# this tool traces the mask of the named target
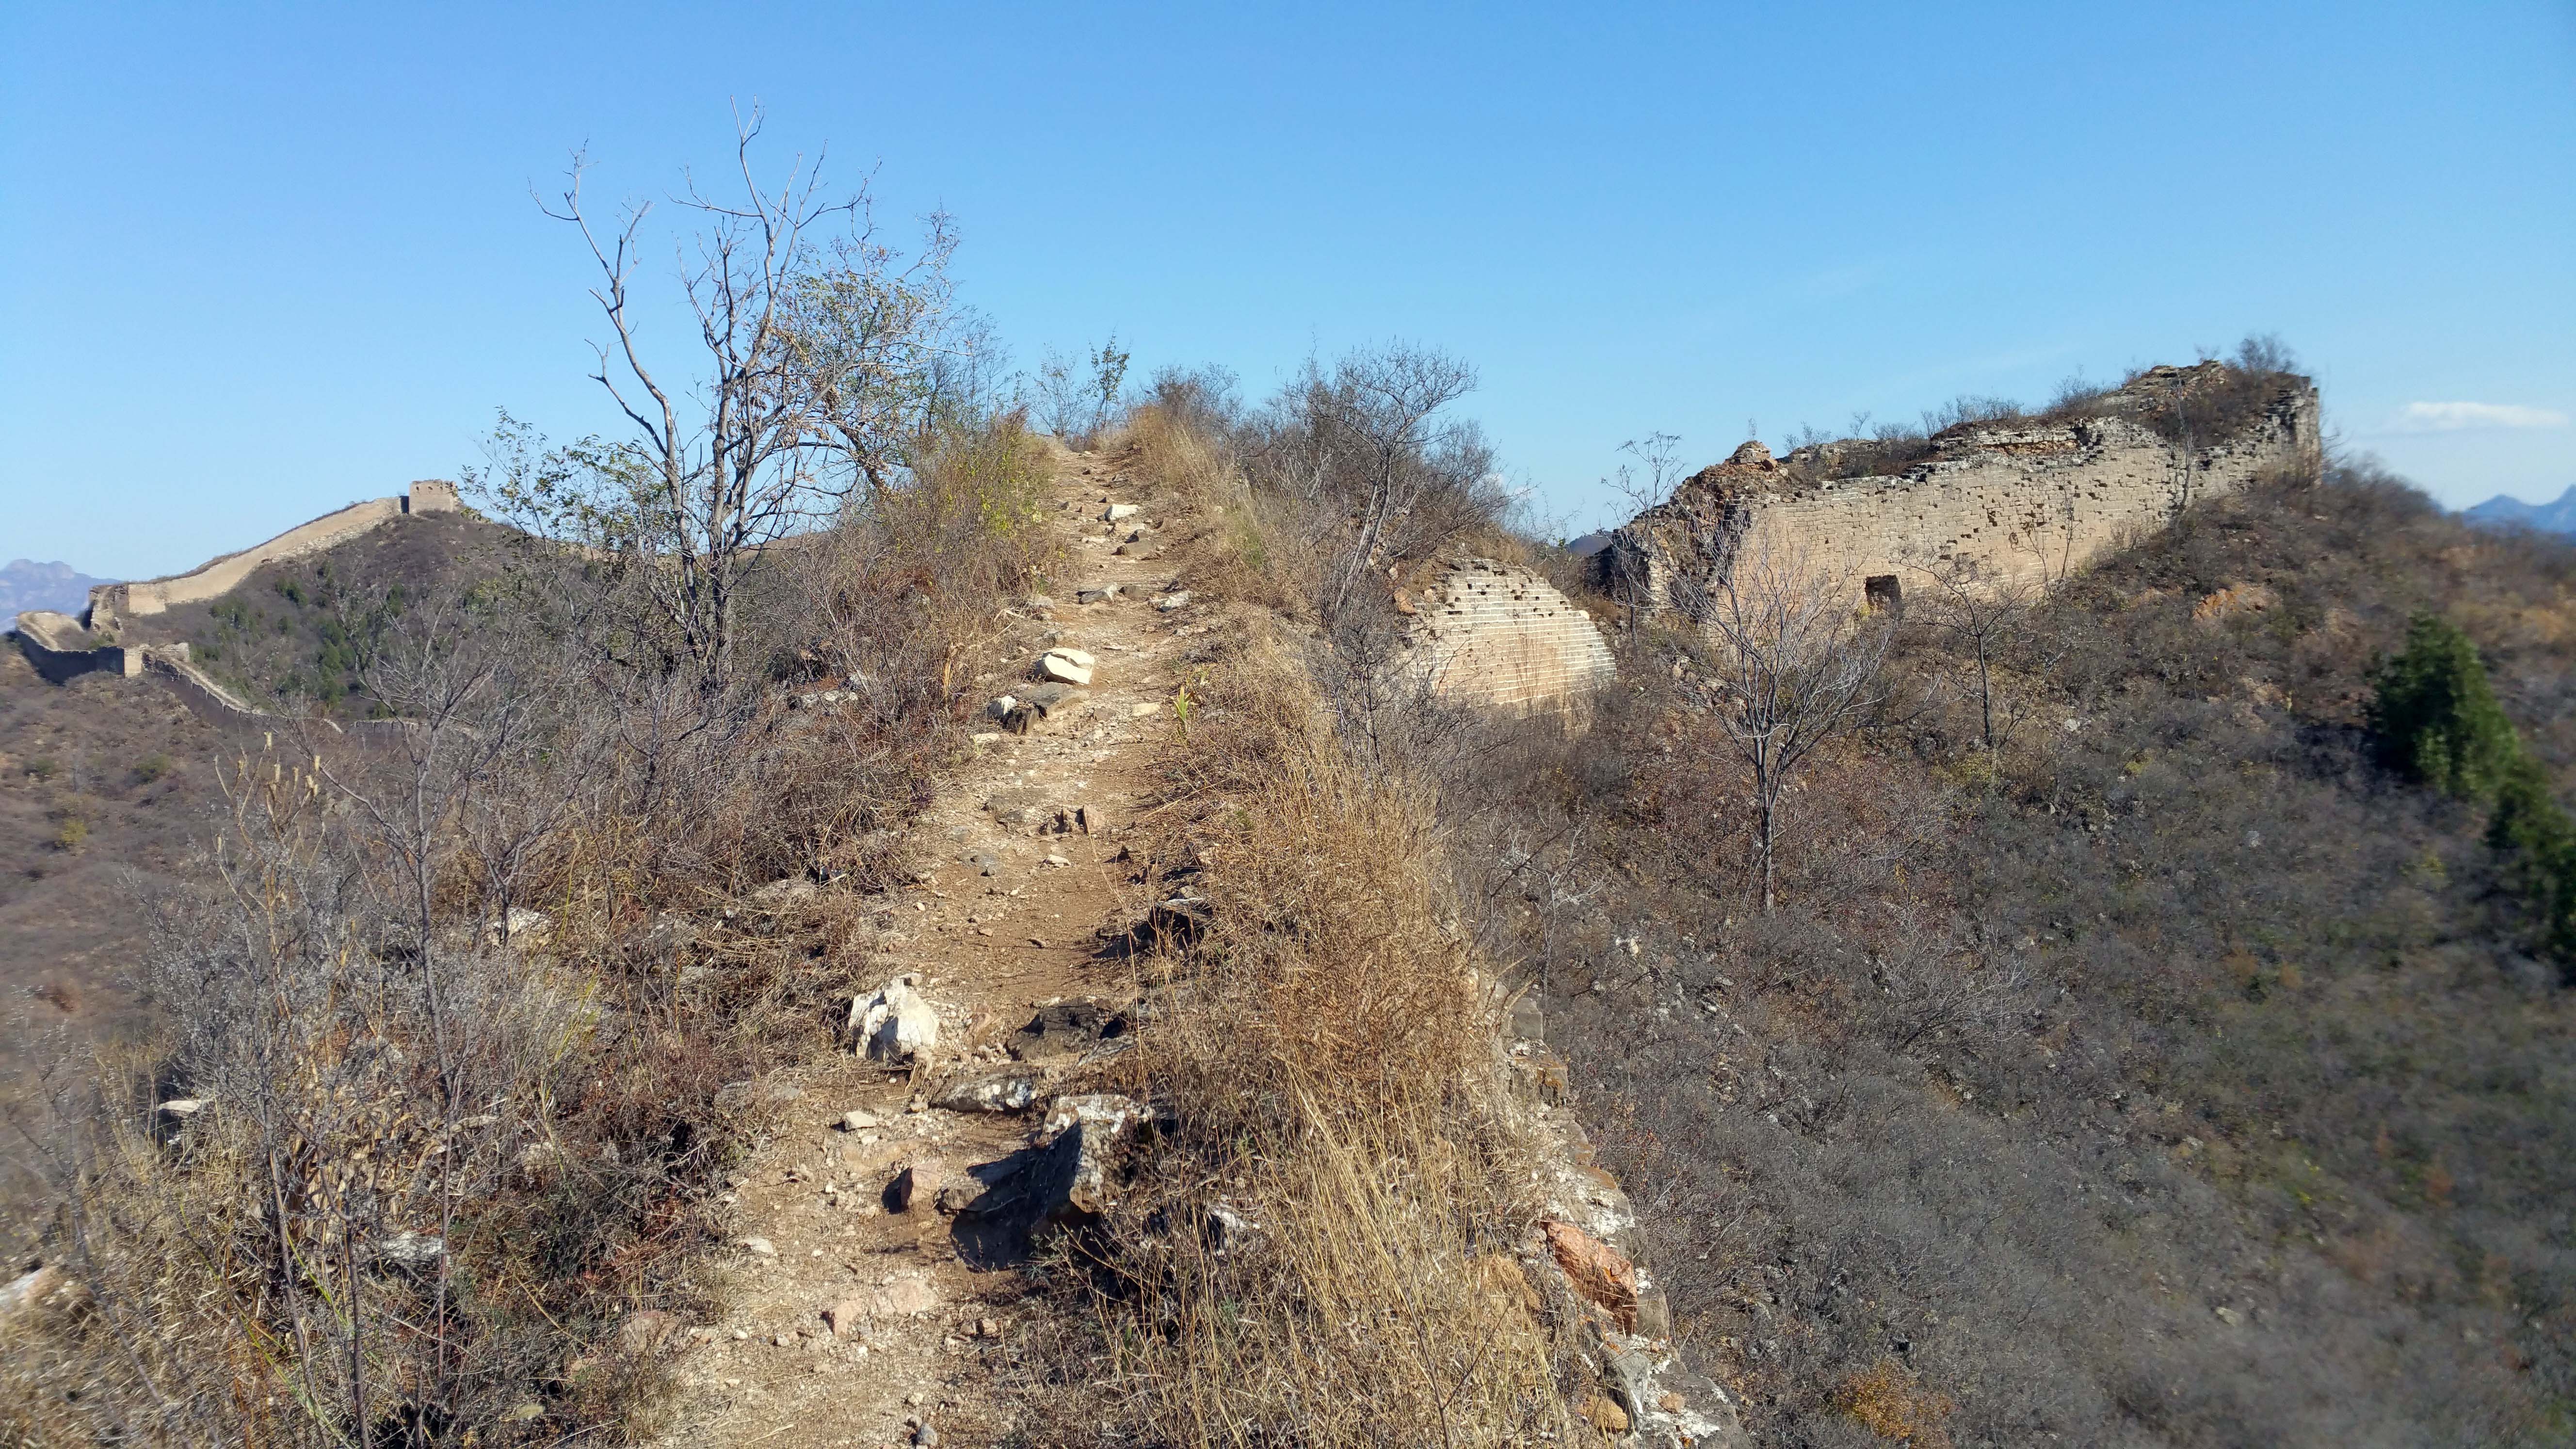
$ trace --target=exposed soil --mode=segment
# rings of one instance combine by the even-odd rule
[[[1012,1066],[1004,1044],[1051,1002],[1131,999],[1130,971],[1102,942],[1134,921],[1147,903],[1137,868],[1121,858],[1136,802],[1151,795],[1157,757],[1173,736],[1172,700],[1187,639],[1207,629],[1196,607],[1162,611],[1151,601],[1176,581],[1175,563],[1115,555],[1113,550],[1141,527],[1153,549],[1157,512],[1104,457],[1063,454],[1049,500],[1068,558],[1050,608],[1024,610],[1008,636],[1019,646],[986,662],[985,692],[1027,694],[1037,650],[1054,643],[1096,658],[1087,710],[1017,735],[994,731],[916,827],[933,852],[929,877],[899,894],[888,973],[913,973],[942,1016],[941,1042],[929,1068],[899,1072],[850,1054],[805,1072],[784,1109],[789,1124],[748,1163],[735,1193],[736,1241],[762,1239],[770,1252],[741,1247],[730,1256],[732,1310],[720,1324],[678,1330],[682,1396],[666,1444],[905,1445],[925,1421],[947,1446],[992,1443],[1008,1432],[1009,1407],[992,1388],[1024,1328],[1018,1242],[938,1210],[937,1194],[1027,1146],[1048,1094],[1020,1114],[946,1111],[925,1102],[959,1081]],[[1092,831],[1000,823],[988,801],[1010,810],[1021,800],[1084,810]],[[891,1211],[886,1188],[907,1168],[918,1186],[908,1210]],[[1149,505],[1113,526],[1101,520],[1110,500]],[[1114,585],[1121,597],[1083,606],[1074,593]],[[843,1116],[870,1112],[879,1124],[846,1131]]]

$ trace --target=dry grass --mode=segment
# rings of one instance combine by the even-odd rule
[[[1535,1290],[1517,1255],[1535,1251],[1534,1144],[1499,1080],[1499,1003],[1446,895],[1432,794],[1417,781],[1363,770],[1342,745],[1300,663],[1256,636],[1212,668],[1204,710],[1175,761],[1164,821],[1191,848],[1186,886],[1208,898],[1214,921],[1205,937],[1156,967],[1168,988],[1133,1056],[1140,1086],[1172,1124],[1109,1231],[1087,1245],[1099,1335],[1065,1377],[1092,1380],[1079,1412],[1111,1442],[1243,1445],[1492,1445],[1600,1442],[1572,1405],[1574,1312]],[[1130,422],[1121,440],[1157,478],[1210,508],[1249,502],[1215,448],[1151,413]],[[1274,547],[1257,529],[1224,545],[1245,568]]]
[[[1292,618],[1310,613],[1311,582],[1322,574],[1323,556],[1315,541],[1286,525],[1288,511],[1263,500],[1248,483],[1232,443],[1188,421],[1175,406],[1149,405],[1134,409],[1101,445],[1130,470],[1169,489],[1187,501],[1200,528],[1192,544],[1194,589],[1210,597],[1255,605]]]
[[[0,1443],[509,1444],[648,1432],[669,1389],[652,1333],[619,1334],[644,1309],[703,1321],[717,1284],[704,1253],[725,1234],[716,1181],[767,1121],[751,1082],[830,1046],[834,1013],[877,940],[855,893],[766,908],[743,894],[782,876],[847,871],[864,888],[901,870],[904,826],[961,732],[958,652],[1030,569],[1043,448],[1009,418],[941,440],[908,486],[781,559],[758,598],[756,663],[717,692],[624,662],[617,577],[532,550],[529,574],[490,585],[512,608],[422,604],[391,633],[369,692],[424,724],[389,748],[318,755],[282,734],[222,765],[231,813],[164,902],[141,973],[159,1019],[130,1052],[56,1061],[54,1116],[33,1135],[49,1198],[8,1244],[59,1265],[76,1287],[18,1323],[0,1378]],[[831,711],[785,710],[778,685],[821,679],[844,697]],[[504,948],[484,928],[517,907],[542,910],[546,928]],[[174,1097],[207,1102],[193,1117],[156,1110]]]

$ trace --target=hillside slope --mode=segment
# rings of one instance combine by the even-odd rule
[[[93,675],[60,687],[43,681],[15,647],[0,650],[0,994],[9,1028],[0,1038],[0,1067],[23,1067],[49,1053],[43,1036],[66,1025],[83,1030],[117,1023],[126,1010],[125,983],[147,928],[139,901],[167,888],[211,830],[227,742],[157,685]]]
[[[1992,757],[1980,748],[1969,659],[1928,609],[1908,619],[1894,667],[1901,684],[1862,739],[1812,772],[1793,796],[1780,911],[1747,901],[1740,783],[1652,637],[1625,643],[1627,689],[1588,741],[1464,773],[1451,795],[1492,940],[1529,960],[1588,1111],[1617,1122],[1609,1157],[1650,1206],[1682,1328],[1747,1403],[1747,1426],[1764,1442],[1843,1446],[1906,1426],[1913,1442],[2179,1445],[2564,1442],[2576,1393],[2576,1276],[2564,1211],[2576,1187],[2576,1000],[2544,960],[2471,810],[2390,778],[2371,763],[2360,724],[2372,666],[2420,608],[2444,612],[2478,641],[2507,709],[2566,796],[2576,767],[2576,549],[2472,530],[2393,481],[2342,469],[2321,486],[2270,486],[2193,508],[2175,528],[2106,560],[2033,613],[1999,669],[2009,739]]]
[[[392,620],[413,603],[467,585],[497,568],[497,555],[517,535],[467,512],[404,515],[307,557],[265,564],[228,593],[127,621],[119,638],[128,644],[188,644],[194,664],[259,708],[364,719],[374,707],[358,678]]]

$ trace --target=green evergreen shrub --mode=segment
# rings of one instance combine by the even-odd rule
[[[2451,622],[2426,612],[2412,618],[2405,649],[2381,667],[2374,681],[2377,692],[2367,720],[2383,765],[2464,799],[2490,801],[2521,754],[2513,727],[2497,703],[2474,645]]]
[[[2532,758],[2518,753],[2499,786],[2488,838],[2493,848],[2512,856],[2524,890],[2541,916],[2544,945],[2571,975],[2576,977],[2576,818],[2552,796],[2544,768]]]

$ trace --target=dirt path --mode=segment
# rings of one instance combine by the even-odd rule
[[[1051,1003],[1125,999],[1126,968],[1099,958],[1098,927],[1130,923],[1145,903],[1120,857],[1124,825],[1169,734],[1180,653],[1204,626],[1195,607],[1163,608],[1178,562],[1159,557],[1154,507],[1108,524],[1107,504],[1143,502],[1102,456],[1061,454],[1047,507],[1068,555],[1051,607],[1025,607],[979,679],[986,695],[1030,695],[1037,655],[1049,646],[1084,651],[1095,661],[1087,696],[1020,735],[987,723],[976,755],[918,826],[934,868],[929,879],[897,894],[891,952],[942,1019],[932,1068],[906,1076],[851,1054],[801,1076],[785,1129],[748,1164],[736,1192],[735,1308],[722,1324],[688,1330],[680,1361],[681,1405],[665,1444],[799,1446],[993,1443],[1008,1430],[990,1383],[1014,1349],[1021,1279],[937,1204],[941,1188],[976,1190],[968,1170],[1028,1146],[1046,1097],[1023,1114],[946,1110],[927,1103],[962,1082],[1013,1068],[1014,1035]],[[914,1199],[898,1212],[888,1187],[909,1167]],[[1119,597],[1082,605],[1073,591],[1111,586]],[[1140,558],[1114,552],[1141,527]],[[1035,1062],[1044,1043],[1016,1044]]]

